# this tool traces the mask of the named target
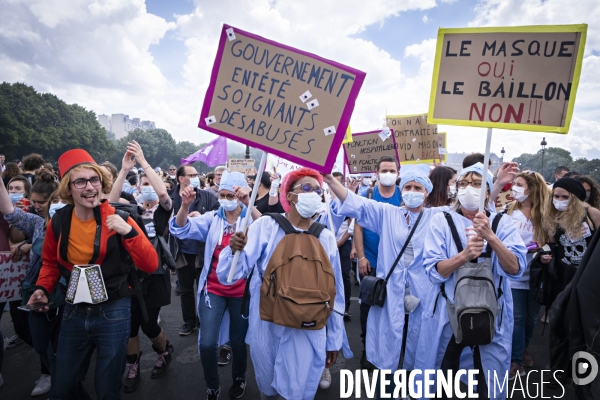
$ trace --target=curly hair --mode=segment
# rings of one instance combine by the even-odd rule
[[[25,171],[32,171],[36,170],[40,168],[45,164],[45,160],[44,159],[40,154],[32,153],[25,157],[22,161],[23,167]]]
[[[77,166],[67,172],[63,177],[59,185],[58,192],[58,196],[68,204],[75,205],[71,194],[70,193],[70,176],[73,171],[77,171],[83,169],[88,169],[92,170],[97,173],[100,178],[102,186],[101,193],[105,194],[109,194],[112,188],[112,179],[101,166],[94,164],[84,164]]]

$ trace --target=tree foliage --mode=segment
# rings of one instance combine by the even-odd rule
[[[557,166],[566,166],[572,171],[578,172],[583,175],[587,175],[600,182],[600,159],[595,159],[589,160],[582,158],[573,159],[569,151],[561,148],[551,147],[546,149],[544,154],[541,149],[535,154],[529,154],[525,153],[520,156],[512,160],[519,163],[521,169],[526,168],[542,173],[547,182],[554,182],[554,171]],[[543,169],[542,166],[542,159],[543,161]]]
[[[69,105],[54,95],[48,93],[44,94],[37,93],[34,88],[21,83],[10,84],[3,82],[0,86],[0,143],[2,143],[2,151],[9,160],[22,157],[33,152],[42,154],[47,160],[56,161],[63,152],[75,148],[82,148],[88,151],[97,161],[110,157],[115,152],[115,145],[108,139],[105,131],[98,122],[95,113],[75,104]]]

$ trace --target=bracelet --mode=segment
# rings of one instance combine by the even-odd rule
[[[150,164],[149,166],[148,164],[147,166],[142,169],[145,170],[147,168],[151,168]]]
[[[361,261],[366,258],[364,257],[363,257],[356,262],[359,262]]]

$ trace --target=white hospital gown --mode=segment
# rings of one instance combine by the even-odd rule
[[[396,370],[399,364],[405,319],[404,298],[407,283],[411,294],[422,300],[410,315],[403,369],[412,369],[419,335],[425,299],[435,295],[435,287],[429,280],[425,272],[422,255],[423,244],[432,217],[446,208],[423,208],[423,215],[411,240],[413,252],[412,262],[406,267],[403,256],[389,279],[387,286],[387,296],[383,307],[374,306],[370,308],[367,324],[366,345],[366,358],[378,368]],[[352,217],[361,227],[377,233],[380,237],[376,273],[377,277],[385,279],[406,240],[418,214],[413,213],[410,228],[406,221],[406,216],[409,211],[405,208],[364,198],[350,192],[342,205],[339,200],[333,201],[332,208],[335,214]]]
[[[502,268],[495,253],[492,254],[492,265],[495,286],[497,289],[502,275],[503,279],[501,287],[504,294],[499,298],[500,311],[497,316],[494,339],[491,344],[480,346],[480,351],[486,382],[494,383],[494,370],[498,380],[502,383],[510,367],[513,324],[513,306],[512,295],[508,280],[519,278],[526,268],[526,248],[510,217],[504,215],[499,222],[496,234],[502,242],[518,259],[519,271],[514,275],[507,274]],[[422,320],[421,336],[418,344],[415,369],[439,369],[448,344],[452,335],[445,298],[432,295],[428,300]],[[450,258],[458,253],[447,222],[443,213],[432,218],[424,249],[425,267],[431,282],[435,284],[437,293],[442,282],[445,282],[445,292],[451,302],[454,302],[455,272],[445,279],[438,273],[436,267],[437,263]],[[466,228],[473,225],[471,221],[455,212],[451,213],[464,249],[467,243]],[[494,387],[489,388],[491,399],[505,399],[507,394],[507,384],[502,392],[498,386],[494,395]],[[491,214],[489,220],[491,225],[495,214]]]
[[[187,219],[186,224],[182,227],[176,226],[176,216],[172,217],[169,225],[170,233],[179,239],[191,239],[205,242],[204,267],[201,272],[198,283],[198,289],[196,295],[196,308],[199,319],[200,317],[199,313],[202,300],[210,307],[210,303],[207,288],[208,276],[212,268],[212,260],[213,254],[224,232],[224,210],[220,210],[207,212],[197,217]],[[229,340],[230,310],[226,310],[221,323],[218,344],[226,344]],[[201,328],[198,334],[198,353],[200,353]],[[244,217],[246,208],[244,207],[238,222]],[[233,312],[239,312],[239,310],[233,310]],[[252,223],[252,217],[249,222]]]
[[[289,400],[304,399],[314,399],[325,364],[326,351],[339,351],[342,347],[344,329],[342,316],[345,308],[344,291],[339,255],[334,235],[325,228],[320,235],[319,240],[329,257],[335,275],[336,293],[334,307],[340,314],[332,312],[327,322],[327,326],[319,330],[304,330],[291,328],[260,320],[259,304],[261,281],[269,261],[278,244],[284,238],[284,232],[273,218],[261,217],[248,230],[248,240],[244,250],[241,254],[233,281],[250,275],[252,267],[256,265],[250,284],[250,303],[249,326],[246,342],[249,346],[259,390],[269,396],[280,395]],[[220,282],[226,284],[233,256],[229,245],[221,252],[217,272]]]

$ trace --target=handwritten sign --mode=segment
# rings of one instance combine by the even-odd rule
[[[390,129],[387,135],[383,135],[381,130],[353,134],[353,142],[349,143],[343,145],[349,170],[351,174],[377,172],[376,164],[381,157],[386,156],[390,156],[398,160],[397,144],[394,130]]]
[[[577,25],[444,29],[439,29],[429,110],[429,123],[499,128],[560,133],[568,133],[574,107],[576,92],[579,82],[587,30],[587,24]]]
[[[229,159],[228,162],[228,171],[232,172],[236,172],[247,173],[245,172],[254,168],[255,163],[255,159]]]
[[[10,258],[10,252],[0,252],[0,302],[12,301],[21,299],[21,283],[24,278],[30,264],[29,253],[20,261],[12,261]]]
[[[222,30],[217,54],[200,117],[199,127],[209,131],[280,156],[301,165],[326,173],[330,172],[343,139],[361,86],[366,74],[355,69],[261,37],[225,24]]]
[[[495,200],[495,204],[496,212],[499,212],[506,208],[506,206],[514,201],[512,189],[507,191],[504,191],[500,192],[498,196]]]
[[[401,163],[411,164],[440,162],[440,148],[445,149],[446,134],[438,133],[437,125],[427,123],[427,113],[411,115],[401,116],[390,115],[386,117],[386,123],[389,128],[393,129],[398,149],[399,158]]]

